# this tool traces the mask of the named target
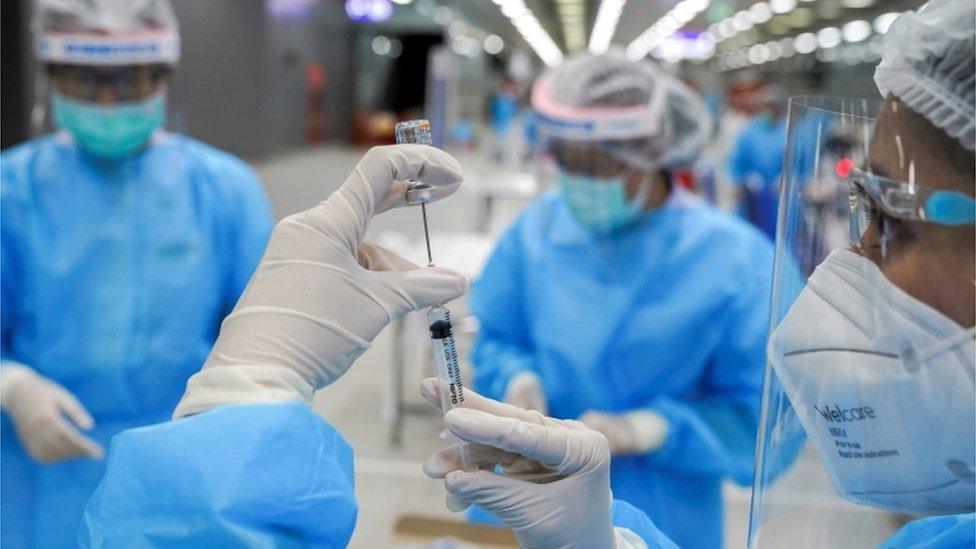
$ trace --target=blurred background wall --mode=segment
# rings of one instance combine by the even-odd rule
[[[439,44],[445,46],[450,93],[437,105],[452,122],[465,121],[476,129],[485,122],[488,102],[507,77],[514,77],[522,100],[532,78],[545,65],[532,42],[504,14],[505,2],[477,0],[173,0],[182,28],[182,60],[173,82],[170,127],[246,157],[255,158],[319,143],[368,143],[382,138],[393,120],[429,107],[431,56]],[[850,21],[875,22],[879,16],[917,6],[913,0],[777,0],[768,3],[749,0],[715,0],[650,52],[653,58],[720,102],[726,101],[730,86],[758,80],[775,82],[788,93],[825,93],[864,96],[876,95],[868,66],[877,60],[877,29],[856,43],[818,44],[813,51],[769,53],[760,48],[833,26],[839,32]],[[2,3],[3,148],[49,128],[43,82],[37,82],[30,37],[30,0],[9,0]],[[594,26],[600,2],[595,0],[528,0],[524,4],[565,54],[585,48]],[[631,46],[651,27],[673,14],[677,0],[624,2],[612,39],[620,47]],[[766,20],[761,14],[742,32],[734,28],[760,3],[774,8]],[[355,17],[357,7],[370,8],[375,4],[386,6],[380,17]],[[681,50],[701,43],[704,36],[712,40],[704,56]],[[721,33],[726,29],[736,32],[728,38]]]

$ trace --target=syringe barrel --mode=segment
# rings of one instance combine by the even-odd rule
[[[412,144],[433,145],[430,122],[425,119],[417,119],[397,123],[395,127],[395,136],[397,144]],[[434,190],[430,185],[418,182],[411,182],[406,194],[406,200],[408,204],[415,205],[433,201],[436,197]]]
[[[450,313],[448,309],[442,306],[432,306],[427,314],[433,350],[433,355],[438,377],[447,383],[449,391],[441,394],[441,406],[443,411],[464,405],[464,395],[463,384],[459,367],[453,334]]]
[[[449,309],[442,306],[436,305],[429,309],[427,316],[438,378],[444,380],[448,387],[448,392],[440,391],[441,409],[445,412],[451,409],[464,406],[464,389],[458,362],[453,333],[453,328]],[[458,444],[457,449],[463,471],[470,472],[479,469],[472,459],[469,444],[452,436],[448,438]]]

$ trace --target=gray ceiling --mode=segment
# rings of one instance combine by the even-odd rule
[[[810,9],[812,16],[810,27],[815,29],[826,25],[843,23],[850,20],[864,18],[870,19],[881,13],[918,8],[922,0],[874,0],[869,7],[857,9],[845,8],[845,4],[855,0],[800,0],[800,7]],[[614,44],[626,45],[671,9],[680,0],[628,0],[624,8],[613,39]],[[464,20],[487,31],[497,33],[508,41],[521,41],[508,20],[491,0],[455,0],[444,2],[454,4]],[[525,0],[526,5],[530,8],[558,45],[565,51],[565,44],[555,0]],[[718,18],[750,6],[757,0],[713,0],[709,9],[687,24],[686,28],[704,29]],[[586,36],[589,36],[601,0],[585,0],[587,16]],[[767,24],[751,31],[757,40],[767,36],[776,36],[770,32],[771,25]],[[793,35],[801,29],[797,28],[789,32]],[[858,0],[867,4],[871,0]]]

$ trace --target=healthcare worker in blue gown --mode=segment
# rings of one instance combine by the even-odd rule
[[[87,506],[78,539],[83,547],[345,547],[352,534],[358,511],[354,496],[352,450],[335,428],[309,410],[313,392],[339,379],[389,321],[407,312],[450,301],[467,291],[467,279],[455,271],[442,267],[420,268],[384,249],[362,240],[373,214],[405,204],[406,180],[421,179],[443,198],[457,189],[462,177],[459,163],[442,151],[422,145],[399,145],[370,149],[336,193],[316,207],[287,218],[276,227],[264,257],[242,297],[226,320],[202,371],[191,378],[171,422],[125,431],[112,439],[106,475]],[[562,422],[469,393],[466,408],[446,413],[446,428],[470,444],[465,453],[478,470],[463,469],[458,445],[433,454],[424,467],[429,476],[444,479],[453,509],[480,503],[512,528],[521,546],[529,548],[574,547],[675,547],[642,512],[623,502],[612,502],[609,481],[610,448],[604,436],[576,422]],[[442,387],[432,378],[423,384],[424,397],[438,408]],[[507,475],[493,472],[494,465],[504,465]]]
[[[84,507],[105,470],[103,452],[114,433],[168,419],[189,378],[204,362],[224,316],[229,313],[258,262],[271,230],[270,212],[260,184],[252,170],[236,158],[188,138],[163,131],[168,79],[180,53],[177,23],[168,2],[88,2],[38,1],[35,17],[37,53],[51,83],[51,115],[59,130],[6,151],[0,157],[2,297],[2,393],[2,529],[0,541],[4,547],[73,547]]]
[[[405,312],[448,301],[465,292],[465,278],[446,268],[419,268],[391,253],[362,241],[372,214],[405,204],[405,180],[420,179],[434,187],[441,198],[453,192],[461,178],[460,167],[448,155],[428,147],[407,145],[374,149],[365,156],[338,192],[315,208],[286,219],[276,228],[260,266],[221,332],[203,370],[191,379],[171,422],[126,431],[112,439],[106,475],[86,509],[78,541],[92,547],[259,545],[341,547],[348,542],[356,518],[351,451],[336,430],[308,409],[314,391],[338,379],[389,321]],[[903,310],[959,329],[918,357],[930,382],[916,388],[954,387],[972,403],[972,374],[974,176],[974,7],[970,0],[934,0],[919,14],[904,14],[877,76],[889,95],[873,139],[883,138],[872,168],[889,174],[887,179],[873,172],[861,179],[907,188],[936,190],[921,210],[898,210],[896,217],[877,203],[865,239],[890,238],[887,257],[855,284],[864,295],[894,297]],[[478,504],[512,528],[523,548],[676,547],[646,515],[622,501],[610,502],[610,450],[620,444],[574,420],[558,420],[467,392],[466,406],[445,413],[446,429],[471,446],[451,446],[430,457],[423,466],[430,477],[443,478],[452,510]],[[917,403],[916,408],[969,429],[898,438],[913,458],[907,467],[844,471],[844,494],[868,484],[879,498],[892,500],[886,487],[925,483],[947,449],[951,456],[970,437],[969,455],[948,465],[962,482],[948,488],[957,497],[969,490],[955,515],[939,511],[909,522],[880,547],[972,547],[975,540],[971,475],[973,413],[958,405],[947,410],[943,400]],[[834,351],[838,343],[868,343],[881,356],[894,356],[899,340],[889,337],[896,332],[919,341],[937,339],[920,324],[900,321],[882,324],[884,337],[868,342],[864,332],[835,317],[864,300],[842,298],[832,312],[809,299],[793,308],[776,333],[799,326],[800,343],[814,339]],[[688,434],[691,423],[700,435],[713,425],[729,427],[711,414],[722,402],[702,396],[708,406],[698,419],[686,414],[672,432],[681,435],[676,453],[703,452],[687,463],[728,462]],[[822,385],[892,402],[892,392],[859,390],[873,377],[856,367]],[[668,484],[670,475],[683,476],[680,462],[661,474],[629,475],[629,481],[645,489]],[[905,425],[930,426],[907,416],[869,433],[885,437]],[[426,379],[421,392],[436,407],[446,386]],[[824,382],[820,367],[795,369],[784,362],[776,372],[792,371]],[[900,165],[894,134],[918,162]],[[690,518],[708,539],[715,535],[709,517]],[[909,59],[902,54],[904,44],[926,44],[927,50]],[[860,242],[870,262],[885,249]],[[913,184],[900,180],[917,167],[922,178]],[[753,505],[752,524],[767,517],[760,506]],[[806,500],[775,500],[773,511]],[[799,406],[806,395],[794,391],[786,397]],[[841,290],[836,277],[824,300]],[[812,514],[814,528],[823,527],[822,514]],[[833,443],[814,450],[832,454]],[[933,435],[950,444],[933,446]],[[963,368],[947,367],[964,357]],[[849,250],[839,263],[852,263]],[[866,189],[860,204],[871,202]],[[816,365],[835,368],[834,360]]]
[[[425,146],[402,145],[372,149],[337,192],[319,206],[286,219],[277,226],[264,258],[233,313],[227,319],[203,370],[192,378],[171,422],[126,431],[113,438],[105,477],[87,507],[78,540],[83,547],[215,547],[228,546],[343,547],[349,542],[356,520],[351,450],[337,430],[309,410],[313,392],[338,379],[391,319],[411,310],[449,301],[466,291],[466,279],[446,268],[420,268],[391,253],[361,240],[374,213],[405,204],[405,180],[420,179],[436,188],[439,198],[452,193],[461,177],[459,165],[444,153]],[[469,446],[453,445],[432,455],[423,466],[429,476],[443,479],[452,510],[479,504],[513,529],[521,548],[676,547],[645,514],[625,502],[610,500],[610,442],[600,433],[576,421],[557,420],[466,391],[466,406],[445,413],[445,427]],[[972,547],[973,519],[971,514],[928,517],[908,523],[883,547]],[[431,378],[422,384],[422,394],[436,409],[447,386]]]
[[[787,98],[777,86],[767,85],[761,92],[759,111],[737,137],[728,161],[728,168],[732,181],[737,184],[741,214],[771,239],[775,239],[778,205],[780,173],[783,165],[787,131],[785,104]]]
[[[705,105],[696,93],[649,62],[631,62],[619,51],[601,55],[585,54],[568,59],[538,79],[531,96],[537,115],[544,167],[550,168],[558,188],[528,205],[503,236],[473,289],[471,303],[482,327],[473,353],[477,388],[490,397],[566,419],[577,419],[608,436],[614,454],[611,477],[614,494],[646,512],[663,531],[683,547],[719,547],[722,542],[722,479],[751,483],[773,265],[773,246],[758,230],[740,219],[718,212],[672,183],[672,170],[689,164],[705,143],[711,126]]]
[[[86,509],[79,540],[86,547],[270,545],[341,547],[347,543],[355,520],[350,449],[336,431],[307,408],[314,391],[338,379],[388,322],[405,312],[448,301],[465,292],[465,278],[446,268],[421,268],[362,240],[372,215],[405,203],[406,180],[421,179],[444,197],[461,181],[460,166],[445,154],[428,147],[405,145],[370,150],[337,193],[316,207],[286,219],[276,228],[260,266],[222,329],[203,370],[192,378],[171,422],[126,431],[112,439],[106,475]],[[916,358],[937,366],[967,355],[972,373],[973,280],[973,174],[974,123],[973,100],[974,15],[971,0],[932,0],[924,18],[902,15],[905,22],[885,57],[886,121],[878,120],[877,135],[907,130],[919,152],[949,154],[917,157],[933,192],[922,209],[885,210],[883,223],[873,217],[864,238],[891,237],[889,252],[911,251],[910,263],[881,261],[873,275],[856,282],[868,294],[895,296],[906,312],[921,312],[931,320],[933,308],[963,328]],[[445,413],[446,429],[472,446],[450,446],[425,462],[426,474],[444,480],[452,509],[478,504],[511,527],[522,547],[675,547],[642,512],[610,497],[610,440],[579,422],[553,419],[468,392],[467,406]],[[911,521],[881,547],[972,547],[974,527],[972,506],[958,515],[937,514]],[[866,333],[835,319],[840,308],[823,315],[823,307],[804,307],[804,316],[821,331],[800,330],[799,334],[821,340],[832,334],[837,342],[864,341]],[[885,483],[926,480],[925,472],[910,469],[845,473],[843,487],[857,489],[859,473],[885,499]],[[900,165],[896,146],[875,167],[893,170],[887,179],[873,172],[860,179],[918,189],[916,185],[899,180],[917,164]],[[930,435],[897,439],[920,447],[906,449],[927,464],[972,431],[947,435],[948,447],[932,447]],[[885,333],[934,339],[917,324],[884,324]],[[830,387],[857,387],[871,378],[855,367],[850,376],[834,379]],[[421,389],[427,401],[438,403],[445,386],[428,379]],[[951,369],[948,381],[965,397],[965,369]],[[927,44],[910,59],[901,55],[904,44]],[[952,471],[966,481],[965,470],[966,463],[950,463]],[[649,487],[667,476],[631,479]],[[879,349],[898,340],[886,338],[871,342]],[[891,434],[891,421],[872,434]],[[939,410],[938,401],[925,403],[925,411]],[[961,408],[943,417],[962,420]],[[692,520],[703,529],[710,525],[704,517]],[[973,490],[965,481],[951,491]],[[873,395],[890,402],[891,392]],[[934,272],[928,259],[940,260]],[[850,250],[839,261],[851,262]],[[839,303],[857,307],[856,299]]]
[[[813,547],[956,548],[976,546],[976,260],[976,4],[972,0],[931,0],[916,11],[904,11],[886,30],[874,79],[882,100],[800,96],[791,100],[787,159],[784,169],[774,302],[763,407],[750,521],[749,547],[785,545]],[[791,463],[799,438],[804,456],[783,473],[783,463]],[[838,149],[850,165],[838,170]]]

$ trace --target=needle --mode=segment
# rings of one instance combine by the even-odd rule
[[[431,250],[428,226],[426,207],[426,203],[421,203],[424,230],[427,254],[428,256],[428,267],[433,267],[434,263],[432,259],[432,254]]]

